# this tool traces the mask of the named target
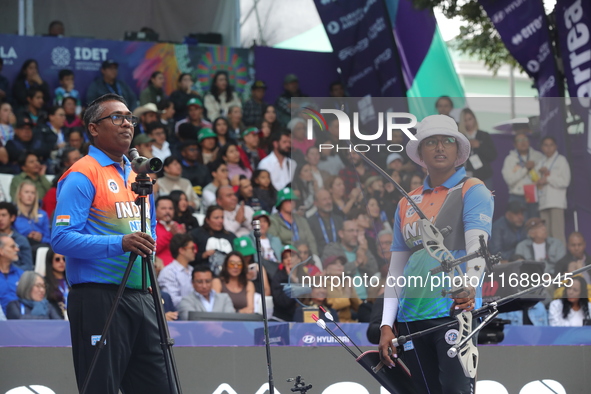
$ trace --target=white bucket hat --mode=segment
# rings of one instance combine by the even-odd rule
[[[415,136],[418,140],[409,140],[406,146],[406,151],[410,159],[426,169],[425,163],[420,158],[418,150],[420,143],[425,139],[437,135],[442,135],[455,137],[458,143],[458,156],[455,165],[456,167],[464,164],[469,157],[471,148],[469,141],[466,136],[459,132],[458,127],[453,118],[445,115],[432,115],[424,118],[417,127],[417,132]]]

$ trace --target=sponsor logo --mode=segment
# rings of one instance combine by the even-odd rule
[[[481,213],[480,216],[480,220],[488,223],[491,223],[492,221],[491,217]]]
[[[313,335],[305,335],[302,339],[303,342],[307,344],[315,343],[316,341],[316,337]]]
[[[415,203],[415,204],[419,204],[422,203],[423,199],[423,195],[421,193],[420,195],[416,195],[410,196],[411,198]],[[407,201],[407,205],[410,205],[409,201],[408,203]]]
[[[412,340],[409,341],[403,344],[403,347],[404,351],[409,351],[414,349],[414,345]]]
[[[566,34],[568,55],[564,54],[563,58],[566,64],[567,58],[570,69],[567,76],[571,92],[576,91],[576,95],[579,99],[579,103],[586,108],[591,108],[591,69],[591,49],[589,49],[589,43],[590,37],[586,23],[582,19],[586,16],[582,7],[582,0],[577,0],[569,7],[564,12],[562,16],[564,20],[565,26],[568,30]],[[591,139],[588,148],[591,154]],[[576,96],[571,93],[571,97]],[[587,115],[591,118],[591,114]],[[591,136],[591,131],[588,135]],[[573,86],[570,86],[571,82]]]
[[[109,49],[107,48],[101,48],[79,47],[74,47],[74,59],[76,60],[101,62],[107,60]]]
[[[326,343],[339,343],[336,339],[331,336],[317,336],[308,334],[302,337],[302,342],[306,344],[312,344],[317,343],[315,344]],[[346,343],[350,343],[350,340],[345,336],[338,336],[338,337],[342,342]]]
[[[101,335],[91,335],[91,345],[94,346],[100,341]],[[105,337],[104,344],[105,346],[107,342]]]
[[[416,213],[415,209],[412,207],[411,207],[407,210],[406,215],[407,219],[408,218],[412,216]]]
[[[539,89],[539,96],[542,97],[546,97],[548,92],[556,85],[556,81],[554,76],[552,75],[544,81],[538,80],[539,84],[538,91]]]
[[[114,193],[118,193],[119,191],[119,187],[116,181],[112,179],[110,179],[107,181],[108,183],[109,190],[113,192]]]
[[[541,15],[535,19],[523,28],[522,28],[520,32],[513,36],[511,41],[513,45],[518,46],[523,42],[529,38],[542,29],[543,25],[543,16]]]
[[[495,13],[493,15],[491,19],[495,25],[496,24],[501,23],[504,19],[507,16],[517,9],[520,6],[525,3],[526,0],[515,0]]]
[[[61,68],[66,67],[70,65],[71,57],[70,51],[66,47],[60,46],[53,49],[51,54],[51,58],[53,65]]]
[[[459,331],[456,329],[450,329],[445,333],[444,338],[447,344],[452,345],[456,344],[457,341],[459,336]]]
[[[0,56],[4,61],[4,65],[10,65],[14,64],[14,59],[18,58],[16,50],[12,46],[8,47],[0,46]]]
[[[340,31],[340,27],[339,23],[335,21],[332,21],[327,24],[326,29],[329,33],[334,35],[338,33]]]

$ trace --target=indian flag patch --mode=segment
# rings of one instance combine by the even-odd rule
[[[68,215],[60,215],[56,217],[56,226],[69,226],[70,224],[70,216]]]

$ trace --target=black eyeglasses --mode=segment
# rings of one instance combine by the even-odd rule
[[[456,144],[456,138],[454,137],[445,137],[441,139],[435,138],[430,138],[426,139],[422,142],[424,146],[430,149],[435,149],[439,144],[439,142],[441,142],[443,147],[448,147],[452,146]]]
[[[120,126],[123,124],[124,120],[127,120],[133,127],[137,126],[138,122],[138,117],[132,115],[112,114],[99,119],[91,123],[98,123],[103,120],[110,118],[115,126]]]

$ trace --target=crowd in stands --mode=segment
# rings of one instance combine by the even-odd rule
[[[306,139],[307,116],[290,99],[305,96],[294,73],[284,77],[284,91],[273,105],[267,102],[265,81],[254,81],[249,99],[244,102],[234,89],[227,71],[218,71],[212,76],[210,89],[203,97],[194,90],[193,75],[184,73],[178,77],[178,88],[168,97],[164,91],[165,74],[155,70],[146,89],[138,93],[118,78],[118,63],[112,59],[103,62],[100,76],[88,86],[86,98],[80,97],[72,70],[59,71],[60,86],[52,93],[39,74],[36,60],[26,59],[15,82],[0,84],[0,172],[13,175],[9,190],[0,190],[0,319],[66,319],[68,286],[65,271],[66,258],[49,250],[42,271],[34,265],[38,249],[49,247],[51,227],[60,221],[53,217],[58,179],[87,151],[91,142],[81,119],[85,104],[108,92],[122,95],[138,120],[133,141],[141,156],[161,158],[165,165],[154,186],[157,227],[156,262],[168,320],[188,320],[193,312],[260,313],[262,302],[269,302],[274,319],[304,321],[306,308],[324,306],[343,322],[369,321],[372,306],[384,288],[349,285],[334,288],[318,285],[303,287],[305,276],[377,277],[383,283],[388,271],[395,209],[402,196],[392,183],[385,181],[354,152],[318,149],[319,144],[338,142],[338,121],[330,119],[327,130],[316,130],[313,140]],[[489,134],[479,128],[476,115],[466,107],[459,115],[459,130],[469,138],[472,150],[466,168],[469,175],[479,178],[494,191],[492,163],[498,155],[505,155],[502,174],[510,192],[507,210],[494,224],[490,246],[493,253],[501,253],[504,263],[520,260],[544,262],[544,271],[552,274],[572,271],[591,262],[585,251],[585,238],[579,233],[565,234],[566,189],[570,182],[569,166],[551,137],[542,138],[539,152],[530,145],[532,133],[527,127],[515,130],[514,151],[498,152]],[[523,324],[580,325],[588,318],[588,274],[576,278],[575,285],[546,306],[540,303],[511,320]],[[422,187],[427,174],[402,151],[384,156],[382,164],[390,176],[409,191]],[[258,269],[252,224],[253,218],[261,221],[262,273]],[[337,82],[330,85],[329,93],[334,103],[344,103],[345,87]],[[454,107],[451,99],[444,96],[437,101],[437,112],[448,116]],[[392,143],[406,144],[402,131],[394,130]],[[534,311],[544,315],[540,318],[527,317]]]

